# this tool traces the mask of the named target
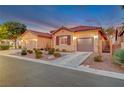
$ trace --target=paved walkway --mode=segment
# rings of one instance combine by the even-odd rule
[[[74,53],[73,53],[69,55],[63,57],[56,60],[52,61],[52,63],[62,65],[64,66],[77,67],[85,60],[93,53],[91,52],[76,52]]]

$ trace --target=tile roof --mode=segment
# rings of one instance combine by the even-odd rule
[[[89,26],[78,26],[76,27],[71,28],[70,27],[71,31],[77,32],[78,31],[83,31],[90,30],[103,29],[101,27]]]
[[[71,28],[63,27],[62,25],[62,27],[56,30],[50,31],[52,34],[53,32],[53,34],[62,29],[65,29],[70,31],[73,32],[83,31],[92,30],[101,29],[99,30],[103,29],[101,27],[89,26],[79,26]]]
[[[49,33],[47,33],[35,31],[31,30],[26,30],[38,36],[41,36],[51,38],[53,36]]]

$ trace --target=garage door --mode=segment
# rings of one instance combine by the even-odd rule
[[[83,52],[93,51],[93,38],[80,38],[78,39],[77,40],[77,51],[85,51]]]

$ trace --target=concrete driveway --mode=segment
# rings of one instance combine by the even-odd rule
[[[56,60],[52,61],[52,63],[59,65],[67,66],[72,67],[78,67],[81,63],[82,65],[82,61],[83,62],[93,53],[91,52],[75,52],[73,53],[72,53],[66,56],[60,58]]]
[[[78,71],[73,70],[59,67],[45,64],[38,63],[22,60],[17,59],[3,56],[0,56],[0,86],[21,86],[19,87],[26,86],[34,86],[41,87],[39,86],[46,87],[73,87],[71,86],[78,87],[78,86],[85,87],[87,86],[92,87],[90,86],[96,87],[94,86],[101,87],[99,86],[105,87],[109,86],[110,87],[115,86],[119,87],[120,86],[124,86],[124,80],[117,79],[103,76],[92,74],[84,72]]]

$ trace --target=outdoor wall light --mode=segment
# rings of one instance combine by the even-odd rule
[[[73,41],[74,40],[78,37],[73,37]]]
[[[32,39],[35,41],[37,41],[37,39]]]
[[[98,39],[98,36],[94,36],[94,39]]]

